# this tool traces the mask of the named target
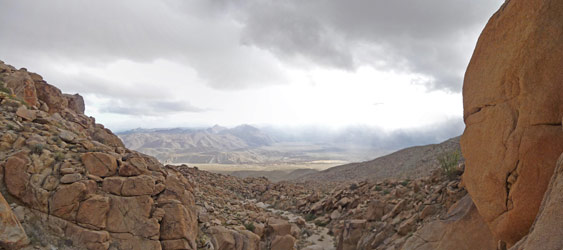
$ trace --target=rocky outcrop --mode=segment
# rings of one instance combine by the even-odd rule
[[[563,150],[563,134],[560,127],[563,114],[563,57],[563,2],[555,0],[513,0],[505,2],[501,8],[490,20],[481,35],[465,76],[463,91],[464,115],[466,128],[461,140],[461,144],[467,167],[464,176],[466,187],[475,203],[479,212],[495,236],[505,242],[510,246],[527,234],[538,211],[543,196],[553,172],[556,160]]]
[[[531,250],[535,249],[552,250],[556,250],[563,249],[563,212],[561,211],[563,203],[563,154],[560,155],[557,166],[543,200],[537,217],[528,235],[514,246],[510,250]]]
[[[47,83],[38,75],[0,63],[0,83],[3,90],[0,94],[0,192],[10,203],[0,200],[0,246],[5,248],[20,247],[29,241],[31,249],[38,247],[42,249],[110,249],[152,249],[197,249],[196,241],[198,230],[193,184],[182,173],[171,167],[165,167],[152,157],[124,148],[119,138],[84,114],[83,99],[77,95],[64,95],[55,87]]]

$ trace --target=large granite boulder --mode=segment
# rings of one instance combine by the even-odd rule
[[[512,0],[505,2],[499,11],[493,15],[480,37],[465,76],[463,91],[464,117],[466,128],[461,140],[462,151],[466,159],[464,182],[481,215],[496,236],[510,246],[526,235],[538,211],[543,196],[553,172],[557,158],[563,150],[563,134],[560,127],[563,114],[563,35],[563,2],[555,0]]]

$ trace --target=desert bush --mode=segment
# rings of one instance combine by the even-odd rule
[[[65,154],[61,151],[59,151],[55,153],[55,159],[56,161],[61,162],[65,159]]]
[[[324,227],[328,224],[327,222],[319,221],[315,221],[315,225],[320,227]]]
[[[461,153],[460,154],[459,150],[455,150],[447,153],[438,158],[442,172],[450,178],[451,178],[455,177],[457,170],[457,166],[459,162]]]
[[[255,228],[255,225],[251,222],[249,223],[247,223],[244,225],[247,230],[253,232],[254,232]]]
[[[308,221],[312,221],[312,220],[316,219],[316,215],[311,213],[310,213],[306,215],[305,216],[305,220]]]
[[[34,145],[33,145],[31,149],[33,154],[38,154],[38,155],[42,154],[44,147],[44,145],[39,143]]]

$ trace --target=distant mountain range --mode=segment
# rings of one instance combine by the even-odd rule
[[[275,142],[271,137],[255,127],[248,125],[241,125],[230,129],[225,127],[216,125],[212,127],[200,129],[184,128],[162,129],[136,129],[118,133],[118,135],[129,148],[157,157],[160,161],[176,163],[227,163],[260,162],[264,160],[260,150],[252,150],[265,146],[269,146]]]

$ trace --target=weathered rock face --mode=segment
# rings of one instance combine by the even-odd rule
[[[538,211],[542,198],[554,169],[557,158],[563,150],[563,134],[560,127],[563,114],[563,16],[563,2],[555,0],[512,0],[506,2],[496,14],[492,17],[482,33],[466,73],[463,89],[464,115],[466,128],[461,140],[463,154],[466,158],[465,185],[480,213],[495,235],[510,246],[526,235]]]
[[[528,235],[514,246],[511,250],[531,250],[535,249],[552,250],[556,250],[563,249],[563,212],[561,211],[563,202],[563,153],[559,158],[555,172],[552,178],[541,205],[539,213]]]

